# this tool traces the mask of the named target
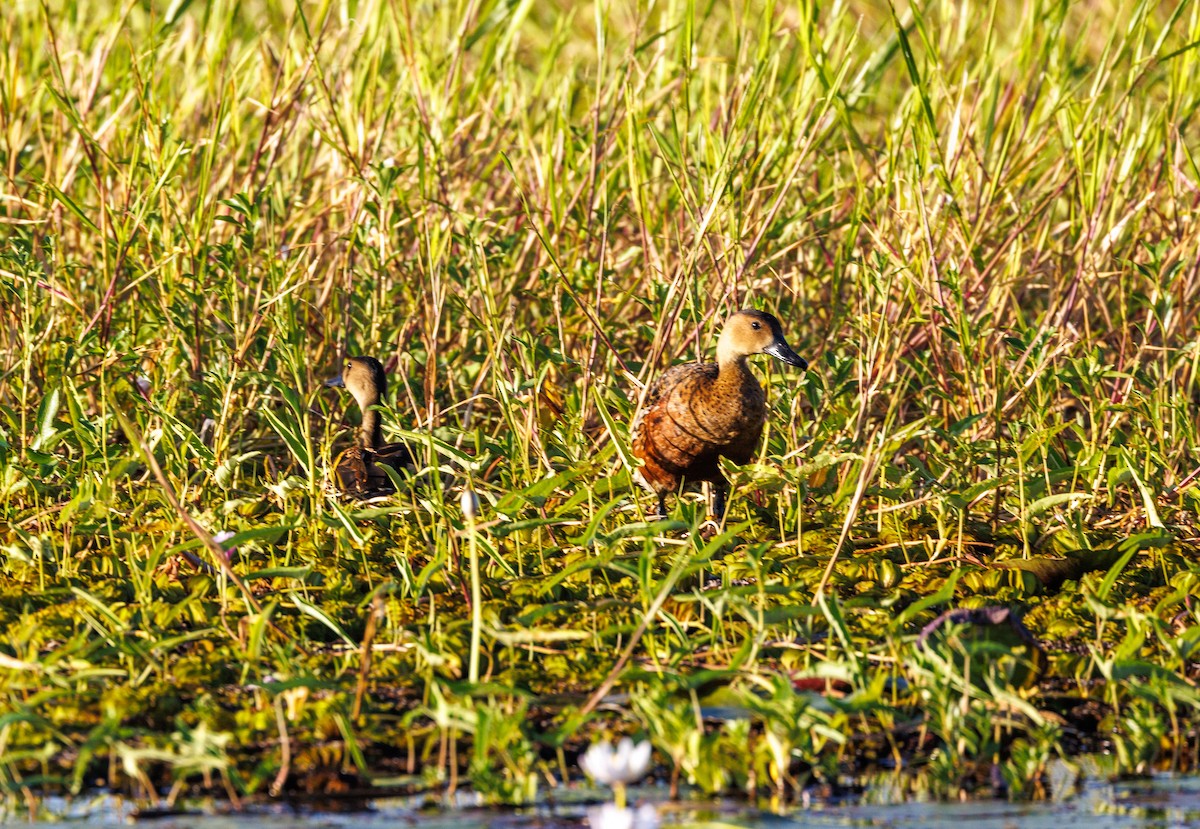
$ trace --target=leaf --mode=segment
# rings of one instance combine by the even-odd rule
[[[286,421],[269,406],[262,409],[262,414],[276,433],[281,437],[291,453],[304,470],[306,477],[311,480],[313,472],[312,458],[309,452],[308,444],[300,430],[299,424],[294,421]]]
[[[596,541],[601,524],[608,514],[621,505],[624,500],[624,496],[619,496],[610,500],[598,509],[582,537],[574,542],[583,547],[589,547]]]
[[[395,433],[403,441],[410,445],[426,445],[433,449],[436,454],[446,457],[458,464],[460,468],[464,470],[476,471],[480,468],[477,459],[457,449],[452,445],[435,437],[431,433],[400,429],[398,430],[389,430],[389,434]]]
[[[57,430],[54,424],[61,404],[61,390],[56,387],[43,399],[39,407],[38,416],[38,433],[31,445],[33,450],[40,450],[50,442],[57,434]]]
[[[891,626],[893,631],[897,631],[903,628],[907,623],[929,607],[948,602],[953,599],[955,588],[964,571],[960,568],[955,568],[949,575],[940,589],[935,593],[919,600],[910,605],[900,612]]]
[[[83,211],[81,207],[64,192],[50,182],[45,182],[45,185],[55,199],[65,206],[72,213],[78,218],[92,231],[97,234],[101,233],[96,225]]]
[[[627,436],[618,430],[615,420],[609,412],[601,395],[595,397],[596,409],[608,432],[613,444],[623,463],[631,472],[639,467],[640,463],[632,454],[627,441]]]
[[[163,28],[172,27],[190,6],[194,0],[172,0],[164,16]]]
[[[590,569],[601,568],[608,565],[616,555],[615,551],[608,551],[597,556],[584,558],[559,571],[541,585],[538,590],[538,596],[545,596],[565,580],[576,574]]]
[[[312,566],[282,566],[278,567],[270,567],[246,573],[243,578],[247,581],[261,579],[290,578],[303,582],[315,571]]]
[[[1161,547],[1170,544],[1173,539],[1168,533],[1145,533],[1131,536],[1123,541],[1116,547],[1123,552],[1120,557],[1109,569],[1096,592],[1098,597],[1102,600],[1106,599],[1113,586],[1133,556],[1142,550],[1154,547]]]
[[[354,649],[359,649],[359,644],[349,637],[345,631],[337,622],[316,606],[307,602],[293,592],[290,597],[298,609],[320,622],[341,638],[348,646]]]
[[[948,502],[957,509],[965,509],[986,493],[997,488],[1006,483],[1006,477],[993,477],[986,480],[973,484],[960,492],[950,493],[946,496]]]
[[[491,531],[496,538],[502,538],[515,532],[530,530],[545,526],[569,526],[572,522],[567,522],[560,518],[552,517],[536,518],[503,523],[493,527]]]
[[[591,632],[571,630],[543,630],[527,628],[512,630],[488,630],[489,635],[497,641],[505,645],[518,645],[586,640],[592,637]]]
[[[1038,515],[1057,505],[1075,500],[1089,500],[1095,497],[1089,493],[1071,492],[1069,493],[1062,493],[1046,496],[1031,503],[1027,506],[1026,513],[1027,517]]]
[[[828,599],[824,591],[819,591],[816,595],[817,602],[841,644],[848,660],[852,663],[855,676],[861,676],[858,654],[855,648],[848,628],[841,613],[836,596],[831,593]]]
[[[955,437],[959,437],[972,428],[977,423],[989,416],[987,413],[977,413],[961,419],[950,425],[948,432]]]
[[[267,631],[273,617],[278,607],[278,601],[273,600],[264,606],[262,613],[247,617],[251,622],[247,650],[252,660],[261,654]]]
[[[1121,453],[1127,468],[1141,496],[1148,524],[1152,527],[1161,529],[1165,526],[1160,519],[1155,506],[1155,498],[1141,479],[1134,468],[1132,458],[1127,450],[1122,448]]]
[[[798,467],[795,474],[802,479],[824,469],[843,463],[863,460],[865,455],[850,452],[838,453],[822,452],[814,458]]]

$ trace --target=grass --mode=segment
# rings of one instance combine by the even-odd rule
[[[731,3],[384,2],[149,4],[17,0],[0,25],[0,295],[0,782],[10,807],[35,805],[40,794],[103,788],[145,797],[213,791],[230,797],[473,786],[495,801],[522,802],[575,776],[574,756],[596,733],[638,733],[653,739],[660,770],[701,790],[792,799],[805,785],[905,771],[902,788],[942,795],[1001,788],[1013,797],[1041,797],[1049,765],[1098,751],[1103,774],[1195,769],[1200,748],[1197,400],[1200,3]],[[808,374],[760,364],[773,408],[759,461],[738,470],[725,532],[700,540],[701,503],[684,498],[668,523],[646,523],[649,498],[630,489],[626,431],[643,384],[673,360],[708,357],[724,314],[749,304],[777,313]],[[321,385],[345,353],[379,355],[393,383],[386,429],[414,445],[421,467],[394,497],[368,505],[330,497],[325,480],[347,401]],[[917,639],[942,610],[990,605],[1019,609],[1039,645],[1012,638],[1009,627],[951,621]],[[465,525],[457,496],[468,485],[482,498],[479,519]]]

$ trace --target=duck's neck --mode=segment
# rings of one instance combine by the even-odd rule
[[[718,340],[716,352],[716,360],[723,374],[728,365],[736,369],[732,364],[739,363],[744,370],[746,359],[745,355],[739,354],[734,345],[731,337],[727,331],[723,331]]]
[[[737,400],[744,385],[748,379],[753,382],[757,382],[748,368],[746,355],[722,355],[718,354],[718,376],[716,382],[718,399]],[[727,392],[728,397],[724,397]]]
[[[372,407],[379,403],[379,397],[359,401],[362,414],[362,421],[360,429],[360,444],[362,448],[377,451],[382,444],[382,432],[380,412]]]

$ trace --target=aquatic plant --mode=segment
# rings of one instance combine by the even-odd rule
[[[580,768],[595,781],[613,788],[615,804],[619,810],[626,808],[626,786],[642,779],[650,768],[651,744],[647,741],[641,741],[635,744],[629,737],[620,739],[615,748],[609,741],[599,741],[592,744],[579,758]]]

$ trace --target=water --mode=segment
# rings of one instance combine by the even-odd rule
[[[1163,776],[1149,780],[1115,784],[1089,783],[1075,796],[1062,802],[1010,803],[1002,801],[912,802],[887,805],[813,804],[774,814],[734,801],[669,803],[660,789],[641,789],[630,793],[643,806],[639,812],[601,814],[597,803],[563,802],[521,810],[502,810],[473,806],[470,797],[459,798],[456,808],[422,809],[420,800],[378,800],[369,810],[343,813],[312,813],[275,805],[232,814],[223,805],[196,806],[196,812],[155,817],[136,817],[133,807],[115,797],[73,801],[47,800],[34,826],[70,829],[140,826],[155,829],[453,829],[537,827],[541,829],[687,829],[807,829],[864,828],[877,829],[1093,829],[1177,829],[1200,826],[1200,778]],[[28,816],[0,821],[3,826],[31,825]]]

